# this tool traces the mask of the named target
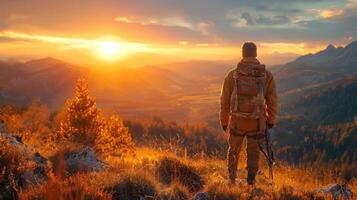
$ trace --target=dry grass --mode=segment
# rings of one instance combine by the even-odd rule
[[[104,191],[100,188],[93,187],[87,179],[88,177],[79,175],[78,176],[74,176],[64,180],[59,179],[55,177],[51,177],[48,181],[39,186],[33,187],[25,191],[20,192],[19,199],[28,200],[111,200],[111,194]]]
[[[167,188],[163,190],[159,193],[158,198],[160,200],[188,200],[189,198],[189,192],[186,187],[183,186],[178,183],[173,183]]]
[[[150,177],[145,174],[135,173],[137,174],[128,174],[122,177],[122,178],[119,182],[114,185],[107,188],[105,190],[112,193],[112,199],[115,200],[127,199],[138,200],[145,199],[150,200],[155,199],[158,193],[156,184],[152,177]]]
[[[54,177],[45,184],[25,191],[21,191],[19,195],[20,199],[37,199],[34,197],[41,197],[43,199],[71,199],[75,200],[88,199],[139,199],[141,195],[147,199],[163,200],[190,199],[196,194],[190,188],[190,184],[182,183],[177,176],[166,184],[161,183],[162,179],[159,174],[162,173],[160,165],[165,157],[173,158],[171,164],[178,164],[186,170],[190,169],[194,176],[183,176],[191,182],[197,175],[201,178],[196,180],[204,180],[204,185],[199,191],[207,192],[210,198],[215,200],[246,199],[325,199],[319,195],[312,195],[312,191],[330,183],[334,183],[332,178],[326,177],[322,180],[317,179],[317,176],[311,171],[283,165],[276,167],[274,171],[275,179],[275,184],[273,189],[267,175],[267,170],[263,167],[261,172],[257,178],[257,188],[254,190],[248,187],[244,181],[235,186],[228,185],[226,181],[227,176],[226,169],[226,161],[217,159],[202,158],[196,159],[180,158],[169,152],[161,152],[151,149],[143,148],[137,150],[136,156],[118,159],[106,160],[110,168],[104,171],[81,174],[62,179]],[[246,172],[241,163],[238,172],[238,176],[243,179],[246,175]],[[356,180],[352,180],[349,186],[356,195],[357,192],[357,184]],[[55,197],[46,195],[54,191],[59,192]],[[172,165],[165,165],[164,169],[172,167]],[[169,176],[170,169],[165,176]]]
[[[157,173],[160,180],[165,184],[170,184],[177,181],[178,182],[185,186],[192,192],[196,192],[202,189],[203,188],[204,182],[203,178],[198,174],[194,168],[190,166],[185,164],[176,158],[164,157],[159,160],[159,161],[157,169]]]

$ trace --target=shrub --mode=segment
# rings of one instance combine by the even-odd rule
[[[203,178],[193,169],[195,168],[190,167],[178,160],[173,158],[163,157],[165,158],[160,159],[158,164],[157,171],[160,180],[165,184],[170,184],[174,182],[177,182],[188,188],[190,192],[195,192],[203,188],[204,182]]]
[[[185,200],[189,199],[188,194],[189,193],[185,187],[179,184],[173,184],[168,188],[160,192],[158,199],[161,200]]]
[[[127,174],[122,178],[120,182],[111,187],[109,187],[105,190],[111,192],[113,196],[112,197],[113,200],[121,200],[125,199],[136,200],[141,200],[142,198],[147,199],[155,199],[157,195],[157,189],[155,184],[153,180],[149,177],[145,175],[141,174]]]
[[[118,116],[114,115],[109,118],[104,124],[103,127],[97,136],[95,142],[95,150],[100,154],[105,157],[112,156],[116,156],[120,157],[126,154],[134,152],[134,143],[129,133],[128,128],[124,126],[123,121]]]

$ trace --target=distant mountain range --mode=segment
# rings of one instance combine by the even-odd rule
[[[45,59],[33,60],[22,63],[14,63],[0,62],[0,104],[6,104],[25,105],[30,103],[33,99],[38,97],[52,109],[57,109],[62,106],[67,98],[73,96],[76,80],[81,77],[86,78],[90,85],[91,93],[95,96],[100,107],[110,110],[114,110],[126,117],[135,117],[139,116],[144,118],[156,115],[161,116],[166,116],[170,119],[175,120],[178,118],[183,119],[189,116],[196,119],[201,118],[203,112],[210,112],[214,109],[203,109],[209,105],[212,101],[217,102],[217,97],[222,79],[228,70],[230,65],[221,61],[214,62],[208,61],[194,61],[175,63],[159,66],[146,66],[139,68],[120,67],[116,68],[91,68],[72,65],[63,61],[52,58],[43,58]],[[202,111],[197,111],[198,107],[202,107]]]
[[[339,47],[337,48],[332,45],[328,45],[327,48],[315,54],[310,54],[302,56],[293,61],[281,66],[274,68],[273,72],[277,81],[277,85],[281,98],[282,102],[286,102],[309,93],[317,91],[322,87],[337,80],[343,79],[352,74],[357,72],[357,40],[344,47]]]
[[[147,66],[139,68],[120,67],[109,69],[92,68],[76,66],[53,58],[46,58],[22,63],[16,63],[0,62],[0,103],[23,105],[28,104],[34,98],[38,97],[53,109],[57,109],[63,105],[65,100],[73,95],[75,81],[80,77],[84,77],[89,81],[91,92],[96,98],[99,105],[105,109],[115,110],[125,117],[147,117],[155,115],[164,117],[170,120],[200,120],[217,113],[220,89],[225,74],[237,64],[232,61],[190,61],[157,66]],[[291,104],[302,97],[310,95],[322,90],[337,81],[342,80],[357,72],[357,42],[354,42],[343,48],[330,45],[324,50],[315,54],[308,54],[286,64],[270,68],[275,77],[282,105]]]

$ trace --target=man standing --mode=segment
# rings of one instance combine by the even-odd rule
[[[273,76],[270,72],[265,69],[265,65],[261,64],[257,59],[257,49],[255,44],[251,42],[246,42],[242,48],[243,59],[240,61],[235,69],[229,72],[225,78],[221,93],[221,101],[220,120],[222,129],[229,132],[229,137],[228,141],[229,145],[228,154],[228,170],[230,183],[235,183],[238,160],[238,155],[244,138],[247,137],[247,167],[248,171],[247,182],[250,186],[255,183],[255,179],[259,166],[259,158],[260,154],[259,145],[259,141],[264,135],[266,129],[274,127],[277,115],[277,99],[275,83]]]

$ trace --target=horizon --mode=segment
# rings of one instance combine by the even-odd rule
[[[161,65],[176,64],[180,63],[199,62],[206,62],[204,61],[211,62],[238,62],[241,58],[242,57],[237,57],[237,59],[218,59],[214,60],[200,59],[179,60],[175,60],[161,63],[151,64],[152,63],[139,65],[129,66],[124,66],[123,63],[119,62],[115,62],[95,64],[88,64],[72,62],[69,60],[61,59],[56,57],[48,56],[38,56],[40,57],[24,58],[21,59],[17,58],[9,58],[5,59],[0,57],[0,61],[5,62],[22,63],[26,63],[32,61],[51,59],[63,62],[68,64],[81,66],[82,67],[93,67],[97,66],[102,67],[109,67],[110,65],[110,68],[117,67],[126,67],[137,68],[149,66]],[[285,64],[293,61],[300,57],[304,56],[318,53],[327,49],[331,46],[334,48],[344,48],[350,44],[355,43],[357,43],[357,39],[356,41],[352,41],[346,45],[342,46],[341,45],[337,46],[333,44],[326,44],[326,46],[320,50],[316,52],[308,52],[305,54],[299,55],[297,54],[293,56],[288,57],[288,58],[276,63],[265,62],[268,66],[269,67],[273,67]],[[265,58],[266,59],[267,59],[266,55],[260,56],[258,54],[257,58],[260,60],[261,57],[263,57],[263,62]],[[274,52],[271,54],[284,55],[278,52]]]

